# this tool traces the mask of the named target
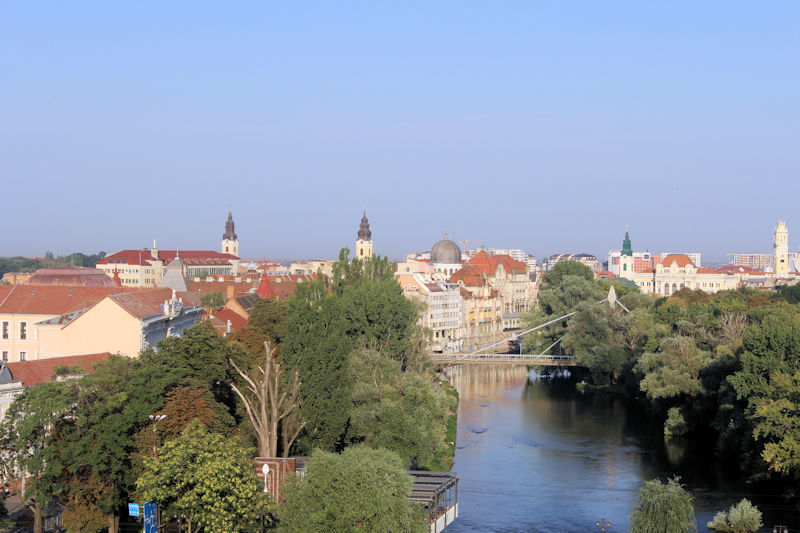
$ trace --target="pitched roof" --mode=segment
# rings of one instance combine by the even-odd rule
[[[252,294],[238,295],[235,299],[242,307],[247,313],[250,313],[254,307],[256,301],[260,299],[259,295],[250,293]]]
[[[140,320],[146,316],[162,312],[161,304],[172,298],[172,290],[167,288],[156,288],[128,293],[111,295],[110,298],[133,316]]]
[[[474,266],[482,270],[489,276],[494,276],[498,266],[501,264],[506,272],[524,273],[528,266],[524,263],[516,260],[507,254],[501,254],[491,255],[484,250],[481,250],[470,259],[467,264]]]
[[[682,267],[689,265],[695,266],[694,264],[688,256],[684,254],[670,254],[663,258],[661,265],[666,266],[672,266],[673,262],[677,263],[677,266]]]
[[[191,279],[186,280],[186,284],[188,292],[198,292],[204,294],[215,292],[221,293],[226,298],[228,287],[233,287],[234,294],[245,294],[258,285],[256,281],[236,281],[233,279],[221,281],[218,278],[213,281],[195,281]]]
[[[450,282],[463,282],[465,286],[475,287],[479,287],[485,284],[486,275],[484,270],[474,265],[467,264],[450,276]]]
[[[111,354],[107,353],[50,358],[29,361],[6,363],[14,382],[21,382],[22,386],[26,387],[46,382],[51,381],[55,373],[55,366],[68,366],[66,367],[78,366],[86,373],[91,372],[95,364],[107,359]]]
[[[230,321],[232,330],[237,331],[245,327],[248,321],[243,317],[229,309],[224,308],[215,312],[210,316],[220,321],[223,325],[227,326],[227,322]]]
[[[107,296],[115,294],[123,294],[137,290],[134,288],[87,286],[29,285],[13,285],[5,298],[0,301],[0,313],[10,314],[61,315],[73,311],[92,306]]]
[[[218,264],[230,264],[231,260],[240,259],[232,254],[216,252],[217,251],[179,250],[157,250],[157,259],[167,264],[178,256],[187,265]],[[150,249],[143,249],[141,250],[124,250],[108,255],[96,263],[99,264],[118,264],[143,265],[155,260]]]
[[[93,268],[73,266],[68,267],[39,269],[23,284],[28,285],[51,285],[74,286],[101,286],[112,287],[116,286],[115,281],[102,270]]]

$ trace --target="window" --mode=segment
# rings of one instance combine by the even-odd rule
[[[2,338],[4,339],[8,339],[9,337],[9,322],[7,321],[3,321],[2,324]]]
[[[27,322],[20,322],[19,329],[19,337],[22,341],[23,340],[27,339]]]
[[[4,362],[8,362],[9,354],[9,352],[7,351],[2,351],[2,361]]]
[[[22,351],[20,351],[19,354],[19,361],[26,361],[26,352]]]

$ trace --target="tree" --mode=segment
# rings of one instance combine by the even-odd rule
[[[356,350],[351,354],[349,367],[354,383],[350,421],[346,439],[351,443],[364,443],[370,446],[388,449],[398,454],[403,460],[406,467],[418,468],[431,461],[444,437],[444,430],[448,409],[448,397],[443,391],[435,389],[430,382],[415,374],[402,371],[400,363],[379,352],[367,350]]]
[[[712,521],[707,523],[708,528],[718,531],[737,533],[754,533],[763,526],[762,517],[762,513],[746,499],[742,499],[736,504],[731,506],[728,512],[722,511],[718,512]]]
[[[233,360],[241,364],[246,360],[246,353],[242,347],[219,336],[206,320],[188,329],[179,337],[169,337],[159,342],[157,351],[151,348],[143,351],[140,357],[142,361],[166,366],[178,370],[188,376],[188,381],[212,393],[216,401],[228,407],[229,411],[232,415],[236,412],[236,403],[235,396],[228,384],[239,377],[228,362]]]
[[[640,490],[637,503],[634,507],[630,520],[631,533],[686,533],[690,531],[697,531],[692,496],[679,482],[679,478],[675,477],[663,483],[657,479],[645,482]]]
[[[552,281],[545,283],[539,294],[539,308],[525,316],[524,327],[530,328],[575,311],[579,303],[601,301],[605,296],[594,281],[581,276],[569,275],[558,276]],[[543,350],[563,337],[566,332],[568,318],[543,328],[541,335],[527,336],[523,342],[525,351],[536,351]],[[575,263],[581,267],[588,268],[583,265]],[[563,263],[559,262],[556,267]]]
[[[711,354],[699,349],[691,337],[671,337],[663,341],[657,353],[646,353],[642,355],[636,367],[637,372],[643,375],[640,385],[641,390],[647,393],[649,398],[668,398],[686,394],[693,397],[705,391],[700,378],[700,372],[711,362]]]
[[[132,458],[136,449],[135,436],[149,423],[148,416],[156,412],[163,406],[165,393],[183,377],[181,369],[121,356],[112,356],[106,361],[98,365],[94,373],[78,380],[78,393],[72,405],[72,416],[61,418],[52,429],[58,444],[46,448],[44,480],[60,484],[62,499],[71,511],[85,509],[95,513],[94,508],[106,516],[109,533],[117,533],[119,524],[119,509],[128,500],[135,480]]]
[[[577,313],[569,319],[567,330],[563,338],[562,345],[567,352],[574,357],[577,362],[589,369],[596,384],[606,384],[621,370],[621,366],[625,359],[624,353],[610,345],[611,331],[608,325],[607,312],[597,304],[584,302],[577,305]]]
[[[281,357],[284,367],[292,377],[297,372],[300,382],[300,400],[303,418],[306,423],[305,432],[308,442],[303,443],[306,450],[315,447],[334,451],[342,446],[349,416],[352,381],[348,372],[348,357],[352,344],[347,335],[347,322],[341,298],[329,293],[329,288],[323,279],[298,285],[295,293],[288,303],[289,315],[286,340],[283,345]]]
[[[278,428],[280,423],[285,437],[284,457],[288,457],[291,445],[305,424],[301,423],[291,426],[287,422],[299,421],[298,417],[290,417],[294,411],[299,409],[299,394],[300,386],[299,375],[296,370],[287,385],[283,385],[281,365],[275,360],[275,350],[268,341],[264,343],[265,357],[263,365],[249,375],[243,371],[231,360],[231,364],[247,384],[245,394],[232,382],[230,386],[243,402],[249,418],[257,436],[259,457],[276,457],[278,453]]]
[[[221,435],[209,432],[203,424],[196,420],[189,425],[179,437],[162,445],[158,458],[145,458],[145,470],[135,484],[145,500],[156,500],[160,502],[163,514],[169,518],[178,518],[187,521],[188,531],[229,532],[252,531],[259,518],[269,510],[267,497],[254,473],[252,466],[237,440],[227,440]]]
[[[263,359],[263,352],[264,342],[268,341],[277,349],[276,358],[280,355],[281,345],[286,337],[286,325],[288,318],[288,309],[285,301],[275,298],[265,298],[256,301],[250,313],[246,326],[228,338],[245,346],[248,352],[249,364],[248,371],[257,367]]]
[[[428,527],[420,506],[409,501],[407,495],[413,479],[405,473],[402,461],[396,454],[389,451],[361,446],[353,446],[344,450],[341,455],[319,451],[315,451],[304,478],[299,478],[286,485],[284,491],[284,503],[279,513],[282,529],[289,532],[391,531],[396,533],[428,531]]]
[[[203,294],[201,297],[201,306],[208,308],[217,308],[221,307],[225,305],[225,300],[221,292],[216,291]]]
[[[43,477],[47,464],[47,456],[55,445],[55,439],[52,432],[53,427],[63,416],[71,416],[76,390],[74,382],[48,382],[29,388],[12,402],[0,427],[0,450],[3,456],[4,479],[28,478],[24,485],[23,502],[32,513],[34,518],[33,528],[35,533],[42,533],[42,514],[48,503],[57,494],[57,485],[50,479]]]
[[[575,276],[588,281],[594,281],[594,275],[592,270],[588,266],[576,261],[559,261],[544,275],[542,282],[547,286],[558,286],[566,276]]]
[[[349,261],[347,257],[348,249],[343,249],[340,253],[339,261],[333,265],[332,293],[341,298],[347,326],[346,332],[355,347],[369,349],[387,353],[402,362],[405,368],[412,349],[414,330],[418,315],[418,310],[414,303],[404,296],[402,289],[395,279],[392,266],[385,257],[373,257],[362,260],[356,259]]]

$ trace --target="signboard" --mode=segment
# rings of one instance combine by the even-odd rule
[[[144,533],[158,533],[157,502],[146,502],[144,505]]]
[[[281,488],[283,483],[289,474],[296,472],[296,458],[274,458],[256,457],[254,460],[254,470],[258,478],[264,485],[264,491],[270,494],[275,501],[282,502],[282,493]]]
[[[134,517],[139,517],[140,515],[140,511],[139,504],[135,503],[128,503],[128,510],[129,516]]]

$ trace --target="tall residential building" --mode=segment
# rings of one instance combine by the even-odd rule
[[[355,257],[362,260],[373,256],[373,244],[371,231],[369,226],[369,222],[366,216],[366,211],[364,210],[357,236],[355,252]]]

